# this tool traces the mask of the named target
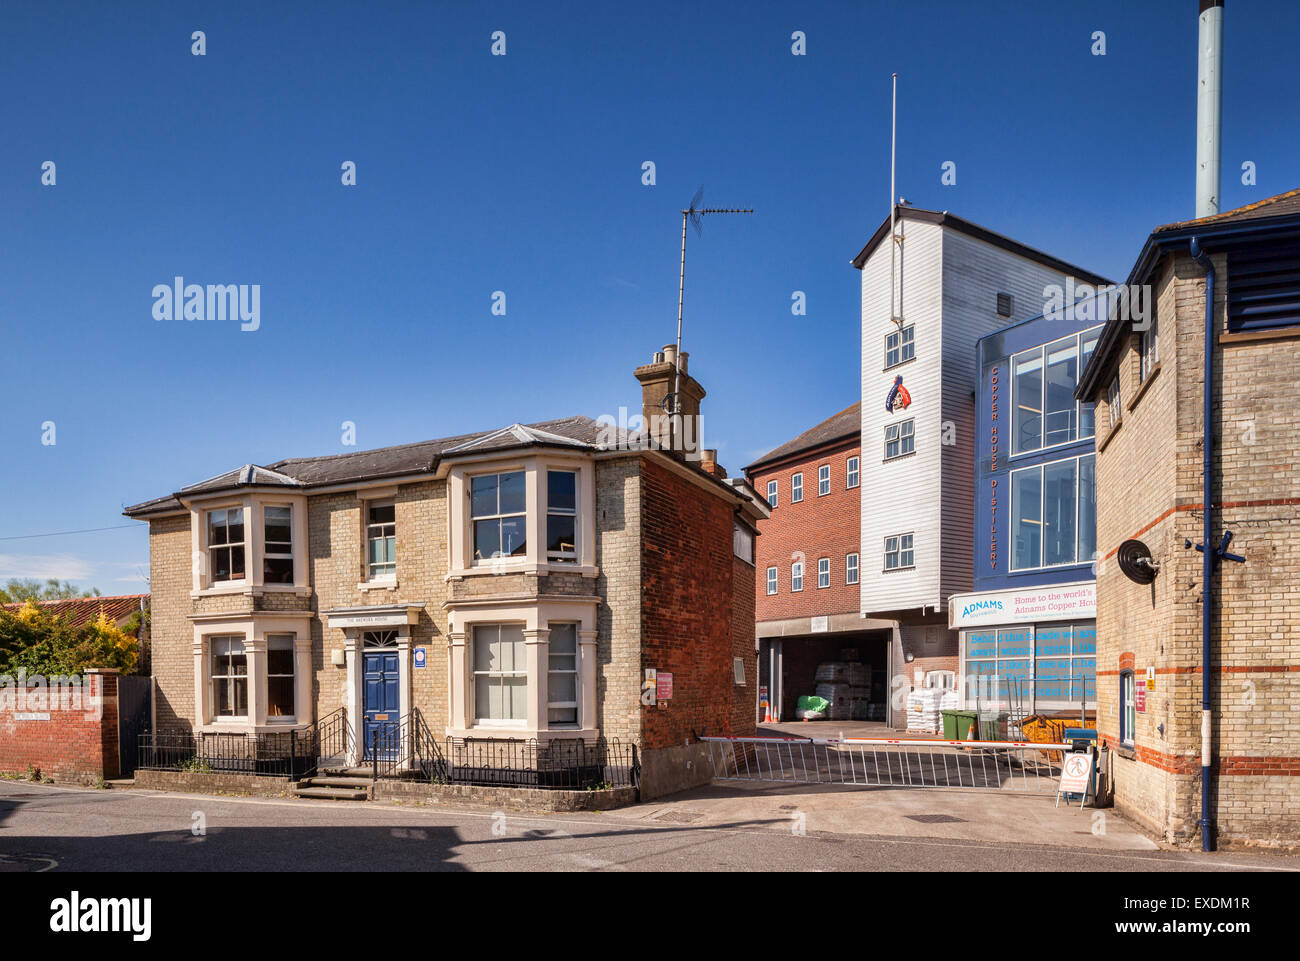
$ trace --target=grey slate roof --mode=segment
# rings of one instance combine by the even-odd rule
[[[265,466],[247,465],[183,488],[178,492],[128,507],[122,512],[128,516],[141,516],[161,511],[181,509],[180,497],[248,486],[281,486],[302,489],[342,483],[366,481],[435,471],[440,460],[463,453],[477,453],[531,446],[570,447],[595,450],[604,427],[592,418],[580,415],[531,425],[516,424],[499,429],[371,450],[316,457],[284,459]]]
[[[781,460],[798,453],[816,448],[828,443],[849,438],[859,438],[861,430],[861,403],[857,402],[763,456],[744,469],[746,473],[750,473],[757,467]]]

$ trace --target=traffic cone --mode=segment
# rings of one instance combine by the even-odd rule
[[[972,720],[970,727],[968,729],[968,733],[965,739],[966,741],[971,742],[978,739],[976,733],[978,720]],[[964,748],[968,750],[972,748]]]

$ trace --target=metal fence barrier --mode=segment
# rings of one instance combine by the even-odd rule
[[[929,787],[982,789],[1055,794],[1063,751],[1071,751],[1070,743],[1044,744],[1020,741],[953,741],[930,739],[879,739],[857,738],[833,739],[701,737],[708,746],[715,780],[731,780],[853,785],[876,787]]]

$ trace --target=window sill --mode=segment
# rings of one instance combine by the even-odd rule
[[[1133,398],[1127,405],[1126,410],[1132,411],[1147,391],[1160,372],[1162,364],[1158,363],[1149,371],[1145,380],[1141,382]]]
[[[1228,344],[1278,340],[1287,340],[1300,338],[1300,327],[1293,325],[1288,327],[1258,329],[1230,330],[1220,333],[1218,338],[1219,344]]]
[[[892,456],[886,456],[882,458],[882,463],[890,463],[916,456],[915,450]]]
[[[908,566],[882,569],[882,574],[886,574],[916,570],[916,565],[912,565]]]
[[[1096,449],[1095,453],[1100,454],[1110,444],[1112,439],[1119,431],[1123,424],[1122,415],[1114,424],[1107,433],[1106,436],[1096,443]]]
[[[537,574],[570,573],[589,578],[595,578],[600,574],[597,566],[588,564],[560,563],[553,561],[538,564],[526,561],[517,561],[512,563],[489,563],[467,568],[459,568],[449,571],[443,580],[451,581],[469,577],[499,576],[513,574]]]
[[[399,582],[395,579],[377,580],[358,583],[356,589],[360,591],[387,590],[396,590]]]
[[[891,365],[882,366],[882,373],[885,373],[896,370],[916,361],[916,357],[914,356]]]
[[[558,739],[574,739],[593,740],[599,737],[599,729],[568,728],[560,729],[538,729],[516,727],[478,726],[466,728],[457,728],[448,726],[446,730],[446,736],[456,738],[479,739],[535,739],[541,742]]]
[[[269,721],[259,726],[245,719],[231,719],[219,722],[213,722],[195,727],[195,734],[232,734],[247,735],[308,729],[309,722],[299,722],[295,720]]]
[[[189,592],[192,599],[204,597],[234,595],[256,596],[269,593],[276,593],[293,594],[301,596],[309,596],[312,592],[312,587],[306,586],[277,584],[263,585],[255,585],[244,582],[232,584],[206,588]]]
[[[1129,745],[1119,744],[1115,744],[1112,749],[1117,756],[1130,760],[1136,760],[1137,756],[1134,746]]]

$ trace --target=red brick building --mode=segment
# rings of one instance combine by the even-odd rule
[[[886,625],[863,619],[859,611],[861,498],[860,403],[856,403],[778,447],[745,469],[752,488],[767,499],[772,516],[758,523],[755,608],[759,654],[759,683],[768,690],[774,720],[794,720],[798,696],[816,694],[816,668],[825,661],[858,660],[869,668],[868,694],[859,693],[871,706],[871,719],[887,720],[889,630]],[[859,705],[860,720],[867,720],[865,705]]]

